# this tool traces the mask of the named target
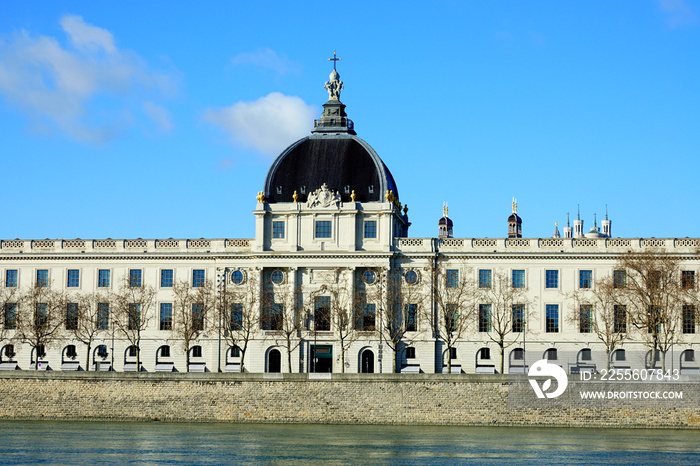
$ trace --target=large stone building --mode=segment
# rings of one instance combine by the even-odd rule
[[[330,96],[310,135],[292,144],[279,155],[270,168],[255,204],[255,239],[129,239],[5,240],[0,243],[0,266],[4,314],[0,320],[0,369],[102,370],[135,371],[139,360],[144,371],[239,371],[262,372],[502,372],[523,372],[536,359],[549,358],[572,372],[605,368],[609,360],[616,367],[649,367],[649,332],[637,329],[623,307],[615,307],[613,346],[606,346],[599,327],[589,313],[602,312],[594,293],[605,277],[616,277],[621,259],[630,253],[653,250],[673,259],[686,285],[695,285],[699,239],[612,238],[610,219],[585,234],[580,217],[551,238],[524,238],[515,202],[502,238],[455,238],[446,206],[435,238],[409,238],[409,219],[391,171],[368,143],[358,137],[339,97],[343,86],[335,67],[326,86]],[[695,313],[691,300],[684,306],[669,346],[656,345],[665,351],[666,367],[697,373]]]

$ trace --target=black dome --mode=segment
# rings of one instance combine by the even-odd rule
[[[342,201],[349,202],[354,189],[357,202],[385,202],[385,190],[391,190],[398,201],[398,190],[390,171],[369,144],[355,135],[347,133],[316,133],[299,140],[283,151],[272,164],[266,177],[264,191],[265,199],[268,203],[283,202],[293,202],[293,192],[297,192],[299,202],[305,202],[309,193],[315,192],[324,182],[329,190],[340,193]]]
[[[453,225],[453,221],[449,218],[444,216],[439,219],[439,225],[446,225],[452,227]]]

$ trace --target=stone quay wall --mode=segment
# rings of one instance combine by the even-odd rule
[[[684,391],[683,399],[676,402],[612,404],[601,402],[596,404],[577,402],[573,395],[548,405],[547,400],[529,401],[525,395],[519,400],[508,392],[527,385],[524,375],[514,383],[512,377],[498,375],[402,374],[257,374],[120,373],[9,371],[0,375],[0,420],[52,419],[57,420],[114,420],[216,422],[303,423],[512,426],[647,427],[700,428],[700,383],[685,383],[670,388]]]

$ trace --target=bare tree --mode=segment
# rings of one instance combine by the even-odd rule
[[[303,329],[304,319],[302,315],[302,297],[298,290],[290,288],[286,281],[274,286],[271,280],[276,280],[272,274],[266,281],[262,296],[262,314],[260,320],[260,324],[267,337],[272,338],[276,344],[285,348],[287,354],[288,372],[292,373],[292,354],[301,344],[300,334]],[[281,272],[277,270],[272,273]]]
[[[310,302],[306,307],[313,310],[314,330],[323,329],[334,332],[340,344],[341,354],[341,372],[345,372],[345,365],[349,348],[357,339],[356,323],[354,318],[356,303],[355,295],[352,291],[352,280],[354,279],[352,271],[336,268],[330,274],[317,293],[310,294]],[[322,298],[318,295],[330,295],[320,306],[316,298]]]
[[[109,311],[109,296],[99,293],[90,293],[88,294],[82,294],[77,296],[77,301],[74,315],[67,315],[66,326],[67,330],[79,341],[85,345],[87,350],[86,371],[90,371],[90,358],[92,345],[99,334],[108,331],[110,326]]]
[[[223,326],[222,337],[230,348],[239,347],[241,362],[240,371],[245,373],[245,357],[249,343],[260,329],[260,307],[261,297],[259,280],[255,277],[247,277],[239,284],[234,284],[226,288],[220,309]]]
[[[356,329],[355,316],[358,304],[357,293],[352,292],[352,288],[351,284],[354,279],[352,270],[346,270],[339,273],[339,277],[335,284],[329,285],[329,291],[332,297],[330,310],[332,327],[338,336],[341,349],[341,372],[345,372],[347,356],[351,345],[357,340],[358,336]]]
[[[486,306],[479,308],[478,323],[480,333],[485,331],[489,338],[499,346],[500,358],[500,374],[504,372],[505,349],[516,343],[526,329],[526,323],[529,319],[531,300],[529,300],[526,287],[514,287],[511,277],[503,273],[495,273],[491,279],[479,284],[478,293],[480,306]]]
[[[2,347],[2,341],[9,341],[10,331],[14,331],[16,328],[16,316],[20,294],[17,286],[6,286],[6,283],[2,283],[0,290],[0,350]]]
[[[19,307],[16,317],[16,324],[15,339],[21,342],[29,344],[34,350],[34,368],[38,369],[38,360],[54,342],[61,338],[66,315],[67,297],[64,292],[52,290],[49,283],[38,283],[22,293]]]
[[[372,287],[368,298],[379,303],[380,308],[377,328],[383,340],[392,351],[392,372],[399,372],[398,358],[401,350],[411,342],[410,336],[419,329],[420,320],[426,301],[427,295],[420,280],[407,282],[405,278],[406,270],[396,269],[388,272],[381,278],[383,286]]]
[[[206,280],[198,286],[192,286],[188,281],[181,281],[174,284],[173,289],[174,300],[171,331],[174,338],[179,341],[186,356],[186,369],[189,373],[190,363],[190,348],[193,341],[197,340],[200,336],[211,324],[211,319],[215,303],[215,294],[212,281]]]
[[[113,322],[117,329],[135,349],[136,355],[137,372],[141,369],[140,346],[142,333],[149,325],[152,318],[151,310],[154,304],[155,291],[153,287],[134,281],[127,275],[117,291],[112,293],[111,300],[114,310],[114,317]]]
[[[452,353],[458,340],[462,339],[473,325],[476,312],[476,306],[479,296],[479,291],[475,282],[470,276],[467,269],[449,268],[438,265],[431,268],[431,274],[434,286],[433,298],[435,307],[435,314],[429,319],[435,337],[444,343],[446,347],[447,371],[451,373],[452,365]]]
[[[596,281],[590,289],[580,290],[573,294],[574,307],[569,321],[577,325],[581,333],[594,333],[605,347],[607,359],[606,368],[610,370],[611,355],[628,337],[627,320],[627,309],[625,305],[621,304],[618,295],[618,284],[613,276],[606,276]]]
[[[691,299],[690,294],[694,291],[681,285],[680,258],[671,255],[651,250],[638,253],[626,253],[618,262],[619,273],[624,273],[624,279],[617,277],[616,299],[620,305],[626,306],[630,321],[640,332],[651,352],[651,361],[647,361],[652,368],[661,353],[662,370],[665,370],[665,355],[672,345],[680,341],[683,306]]]

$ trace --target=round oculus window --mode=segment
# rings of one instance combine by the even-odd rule
[[[273,271],[270,278],[272,283],[276,285],[281,285],[284,281],[284,274],[280,269]]]
[[[377,279],[377,277],[376,273],[372,270],[366,270],[363,274],[363,279],[365,283],[370,284],[370,285],[375,283]]]
[[[405,273],[405,280],[409,285],[413,285],[418,283],[419,279],[419,275],[416,271],[411,269]]]
[[[232,272],[231,277],[231,282],[236,285],[239,285],[243,283],[245,279],[245,274],[240,270],[236,270]]]

